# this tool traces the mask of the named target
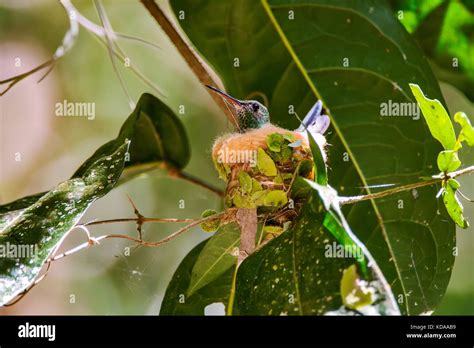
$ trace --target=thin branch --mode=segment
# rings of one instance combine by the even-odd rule
[[[462,192],[462,191],[458,189],[457,191],[456,189],[456,193],[457,193],[463,198],[467,201],[473,203],[474,203],[474,199],[472,199],[467,196],[463,193]]]
[[[354,196],[346,197],[339,197],[339,205],[351,204],[356,203],[362,201],[376,199],[381,198],[398,193],[422,187],[429,186],[442,182],[444,180],[451,178],[455,178],[463,175],[470,174],[474,173],[474,165],[466,168],[440,176],[434,176],[434,179],[410,184],[397,187],[383,191],[378,192],[365,195]]]
[[[217,84],[205,67],[203,63],[198,56],[186,41],[182,38],[180,34],[173,24],[156,3],[154,0],[141,0],[142,3],[146,8],[150,14],[160,26],[167,35],[202,84],[207,85],[216,86]],[[238,126],[232,113],[227,107],[223,99],[209,89],[208,92],[221,109],[226,115],[231,123],[236,127]]]
[[[147,218],[140,214],[132,201],[137,218],[131,218],[115,219],[95,221],[77,225],[66,233],[58,242],[51,252],[45,264],[46,268],[44,272],[40,275],[26,288],[7,304],[2,306],[10,306],[15,304],[19,301],[34,287],[46,277],[50,270],[52,262],[73,254],[79,251],[99,244],[102,240],[115,238],[122,239],[126,239],[134,242],[141,246],[156,247],[168,242],[174,239],[183,233],[200,224],[209,221],[220,219],[223,224],[232,222],[235,219],[234,214],[235,209],[231,209],[208,217],[193,219],[174,219],[152,218]],[[136,238],[123,234],[114,234],[102,235],[98,237],[92,237],[89,232],[87,226],[101,224],[133,221],[138,223],[140,219],[144,222],[190,222],[190,223],[164,238],[155,242],[145,241],[140,238]],[[81,244],[58,255],[56,254],[60,247],[66,239],[69,234],[77,227],[87,235],[87,242]]]
[[[216,194],[221,197],[224,197],[224,192],[218,188],[211,185],[194,176],[183,172],[162,161],[156,161],[154,162],[134,165],[134,166],[125,168],[124,173],[121,177],[121,183],[126,182],[139,175],[144,174],[152,170],[159,169],[163,169],[167,171],[168,176],[184,180],[199,186],[208,190]]]
[[[193,222],[197,219],[189,219],[167,218],[150,218],[144,217],[141,219],[136,217],[134,218],[121,218],[115,219],[95,220],[91,221],[84,224],[84,226],[90,226],[95,225],[115,223],[128,222],[137,222],[142,221],[145,223],[151,223],[149,222],[158,223],[184,223]]]
[[[198,178],[186,173],[179,171],[175,171],[168,174],[172,177],[175,177],[189,182],[199,186],[208,190],[216,194],[221,197],[224,197],[224,192],[217,188],[205,182]]]
[[[4,90],[0,92],[0,96],[2,96],[8,92],[14,85],[18,83],[22,80],[38,71],[43,69],[49,66],[53,66],[53,63],[56,61],[52,58],[47,61],[32,69],[24,73],[0,81],[0,85],[7,83],[9,83],[8,85]]]
[[[73,47],[79,32],[79,25],[74,14],[66,10],[69,15],[69,28],[66,32],[63,38],[61,45],[57,47],[55,52],[52,57],[43,63],[32,69],[26,72],[0,81],[0,85],[8,83],[7,87],[2,91],[0,92],[0,96],[6,94],[13,86],[21,81],[27,77],[47,67],[49,67],[48,71],[40,78],[38,82],[40,82],[47,76],[54,66],[56,62],[60,59]]]
[[[137,219],[136,223],[138,235],[139,238],[142,239],[142,227],[145,222],[145,218],[139,211],[137,207],[132,199],[128,194],[127,197],[132,206],[134,210],[134,214],[135,214]]]
[[[73,5],[69,0],[60,0],[60,2],[70,13],[74,13],[79,24],[85,29],[107,49],[108,49],[106,38],[105,39],[106,33],[104,28],[94,23],[82,15]],[[110,31],[109,35],[116,47],[112,47],[113,54],[124,62],[126,55],[120,48],[117,43],[117,38],[126,39],[144,43],[156,49],[160,49],[160,47],[149,41],[136,37],[113,31]],[[135,74],[134,75],[158,94],[164,97],[164,93],[149,79],[131,62],[128,68]]]
[[[135,109],[135,103],[134,103],[127,86],[120,71],[117,66],[113,49],[114,42],[113,39],[113,30],[104,8],[99,0],[93,0],[101,23],[104,30],[106,43],[107,43],[107,48],[112,65],[113,68],[118,78],[122,88],[125,94],[128,99],[131,110]]]
[[[135,75],[135,76],[145,84],[155,91],[155,92],[161,96],[165,96],[164,92],[163,92],[148,78],[142,73],[140,69],[139,70],[131,60],[128,67]],[[92,36],[94,38],[107,49],[107,45],[106,40],[102,37],[97,35],[93,32],[89,32]],[[115,56],[120,58],[123,62],[124,60],[125,62],[126,56],[117,51],[115,48],[111,48]]]
[[[98,25],[91,21],[80,13],[73,5],[69,0],[60,0],[60,2],[68,11],[76,14],[78,23],[88,31],[100,37],[105,37],[105,32],[104,28]],[[119,38],[142,43],[161,51],[161,47],[145,39],[115,31],[111,31],[111,38],[115,41]]]
[[[183,233],[196,226],[204,222],[210,221],[224,217],[230,216],[229,212],[223,212],[203,218],[195,219],[182,219],[182,221],[170,221],[173,222],[181,222],[186,220],[192,222],[187,225],[179,229],[161,240],[155,242],[147,241],[124,234],[108,234],[93,238],[93,244],[99,244],[100,241],[107,239],[113,239],[113,238],[130,240],[142,246],[151,247],[157,247],[174,239]],[[48,262],[55,261],[75,253],[92,245],[90,241],[89,241],[78,246],[52,258],[48,259]],[[92,225],[93,224],[106,223],[121,222],[125,219],[115,219],[113,220],[107,220],[97,221],[94,223],[88,223],[84,225],[79,225],[75,227]],[[165,222],[164,219],[150,219],[146,222]],[[136,221],[136,218],[132,219],[127,219],[127,221]],[[230,223],[230,220],[226,221]]]

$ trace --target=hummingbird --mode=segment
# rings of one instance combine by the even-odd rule
[[[212,91],[219,94],[230,106],[238,128],[238,132],[224,135],[217,139],[213,146],[212,155],[214,160],[218,159],[220,153],[224,152],[237,154],[242,153],[254,153],[260,148],[267,149],[267,136],[275,133],[286,134],[291,133],[296,140],[288,146],[310,149],[306,130],[310,132],[320,148],[325,161],[326,159],[324,148],[326,144],[324,133],[330,125],[330,118],[322,113],[323,108],[320,100],[316,102],[301,122],[298,128],[292,131],[271,124],[269,110],[257,100],[240,100],[214,87],[206,85]],[[236,221],[241,231],[238,265],[249,255],[254,252],[255,246],[258,221],[256,208],[238,208],[236,215]],[[223,163],[233,163],[224,161]]]
[[[330,120],[329,116],[323,113],[323,104],[319,99],[312,107],[301,122],[298,128],[293,131],[288,130],[276,126],[271,123],[269,111],[266,107],[256,100],[240,100],[228,94],[213,86],[206,85],[207,88],[220,95],[230,106],[238,128],[238,134],[225,135],[217,140],[213,149],[213,155],[224,146],[233,150],[240,151],[251,150],[257,147],[266,147],[266,139],[269,134],[276,133],[292,133],[299,142],[305,147],[309,147],[306,131],[309,131],[318,144],[325,159],[325,149],[326,141],[324,134],[330,125]]]

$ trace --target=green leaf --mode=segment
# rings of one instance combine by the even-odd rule
[[[237,273],[235,300],[239,315],[323,315],[339,309],[343,304],[340,294],[340,283],[343,276],[343,271],[355,262],[352,257],[339,257],[336,253],[337,241],[324,228],[321,223],[324,212],[320,213],[313,211],[311,204],[306,204],[294,226],[284,232],[242,262]],[[384,295],[377,287],[377,294],[382,301],[373,311],[378,314],[397,314],[393,310],[389,309],[384,302]]]
[[[281,154],[282,160],[283,162],[288,161],[292,158],[293,154],[293,150],[290,148],[288,144],[283,144],[281,148]]]
[[[265,195],[264,200],[264,205],[267,206],[277,207],[281,207],[287,203],[288,202],[288,198],[286,192],[282,190],[271,190]]]
[[[82,164],[71,178],[81,177],[89,167],[105,154],[114,152],[126,139],[131,141],[125,165],[126,169],[123,174],[119,183],[126,181],[132,177],[157,167],[157,162],[165,161],[170,165],[180,169],[186,165],[190,158],[190,152],[188,139],[184,127],[179,119],[171,109],[151,94],[145,93],[140,97],[135,109],[123,124],[116,139],[110,141],[103,145],[89,158]],[[19,199],[13,202],[0,206],[0,228],[3,222],[21,213],[21,210],[31,205],[47,192],[43,192]]]
[[[252,193],[259,192],[257,191],[262,191],[263,189],[263,188],[260,182],[257,180],[253,178],[252,179]]]
[[[206,232],[214,232],[218,229],[220,225],[220,220],[218,219],[214,219],[216,220],[211,220],[204,222],[200,224],[201,229]],[[208,210],[203,211],[200,218],[204,218],[212,216],[218,213],[217,212],[217,211],[210,209],[206,209]]]
[[[256,207],[254,201],[251,196],[246,195],[242,195],[239,193],[237,193],[233,196],[232,201],[234,206],[238,208],[248,208],[246,209],[254,208]]]
[[[419,86],[415,84],[410,84],[410,88],[418,103],[432,135],[436,139],[442,144],[445,150],[454,150],[455,148],[456,140],[453,126],[450,118],[446,110],[440,102],[439,100],[426,98]]]
[[[199,255],[193,267],[187,295],[189,297],[197,291],[221,276],[223,274],[237,262],[238,248],[240,244],[240,231],[237,225],[233,224],[229,224],[220,229],[207,243]],[[237,254],[234,252],[237,248]]]
[[[450,216],[456,224],[460,227],[464,229],[468,228],[469,226],[468,222],[464,219],[463,215],[463,207],[461,203],[458,199],[456,195],[456,191],[460,186],[459,182],[453,179],[449,179],[444,187],[444,191],[442,195],[444,203]]]
[[[321,185],[328,185],[328,180],[326,164],[320,148],[316,142],[312,134],[307,130],[307,134],[315,166],[316,172],[316,182]]]
[[[7,252],[0,259],[0,304],[6,304],[30,286],[38,275],[43,265],[48,259],[58,243],[66,234],[70,232],[90,205],[113,188],[122,172],[129,142],[125,142],[111,153],[106,153],[96,157],[94,162],[90,162],[84,169],[80,177],[76,177],[59,184],[21,212],[16,218],[3,225],[0,236],[0,249]],[[21,250],[21,248],[28,248],[29,252],[22,255],[15,254],[9,254],[8,250]]]
[[[184,128],[177,116],[165,105],[155,97],[146,93],[141,96],[135,109],[122,126],[117,138],[104,144],[88,159],[80,167],[69,180],[58,185],[50,191],[22,198],[10,203],[0,206],[0,250],[11,244],[35,244],[37,248],[36,255],[17,262],[11,258],[0,258],[0,303],[8,302],[30,285],[40,272],[42,266],[60,240],[74,227],[91,203],[105,194],[115,186],[118,179],[128,179],[134,175],[156,167],[156,162],[165,162],[172,167],[181,168],[188,162],[190,155],[188,143]],[[122,174],[125,165],[127,172]]]
[[[238,253],[238,249],[240,246],[240,229],[237,224],[232,223],[224,226],[212,237],[208,241],[206,245],[200,253],[194,265],[187,294],[190,296],[203,287],[212,282],[226,272],[231,268],[236,265]],[[260,239],[263,232],[262,226],[259,226],[256,237],[256,241]]]
[[[282,227],[278,226],[265,226],[263,229],[263,233],[266,234],[270,234],[276,236],[282,233],[284,229]]]
[[[257,154],[257,167],[260,172],[264,175],[269,176],[276,176],[277,174],[277,169],[275,165],[275,164],[271,158],[263,149],[259,148]]]
[[[264,206],[265,198],[270,191],[268,190],[261,190],[253,193],[251,197],[251,200],[255,206]]]
[[[340,209],[338,192],[328,185],[320,185],[305,178],[306,183],[316,191],[318,196],[326,211],[323,222],[323,226],[329,231],[344,248],[355,249],[355,250],[359,249],[362,254],[357,259],[364,277],[367,277],[368,268],[365,256],[362,252],[362,248],[358,245],[359,241],[354,240],[352,236],[352,232],[347,222]],[[319,200],[312,200],[317,202]]]
[[[238,178],[240,186],[241,189],[243,193],[250,193],[252,192],[253,184],[252,179],[248,173],[243,170],[238,173]]]
[[[440,171],[445,172],[451,172],[457,169],[461,164],[461,162],[458,157],[457,151],[452,150],[449,150],[445,151],[441,151],[438,156],[437,161],[438,167]]]
[[[268,134],[266,141],[269,150],[275,152],[280,152],[285,139],[283,135],[279,133]]]
[[[458,141],[461,143],[462,141],[466,141],[466,143],[470,146],[474,146],[474,128],[471,124],[469,119],[465,113],[461,112],[457,112],[454,116],[454,121],[461,125],[461,131],[458,137]]]
[[[358,250],[359,256],[356,260],[358,263],[362,273],[366,278],[368,270],[367,263],[364,256],[362,252],[355,242],[349,237],[341,222],[335,215],[333,212],[330,211],[326,213],[323,221],[323,225],[336,239],[340,245],[346,249],[353,250]]]
[[[372,288],[366,285],[366,281],[362,280],[358,275],[356,266],[352,264],[348,269],[344,270],[342,278],[340,287],[341,295],[343,303],[347,308],[354,309],[359,309],[366,306],[370,305],[375,301],[374,296],[375,290]]]
[[[2,205],[0,205],[0,219],[2,215],[2,214],[10,212],[19,211],[35,203],[39,198],[45,194],[45,192],[37,194],[36,194],[24,197],[9,203]]]
[[[289,132],[288,133],[284,133],[283,135],[284,139],[288,141],[289,143],[293,143],[297,141],[297,139],[295,135],[293,133]]]
[[[79,176],[89,164],[102,154],[127,139],[131,139],[131,145],[129,151],[130,160],[126,162],[127,172],[131,176],[150,169],[145,165],[156,162],[165,162],[178,169],[182,169],[189,162],[190,156],[190,151],[188,139],[183,125],[180,120],[171,109],[158,99],[149,93],[144,93],[140,98],[133,112],[127,119],[121,128],[117,138],[103,145],[77,170],[73,177]]]
[[[327,136],[330,173],[329,184],[342,194],[349,196],[370,193],[373,189],[359,189],[371,185],[396,183],[400,185],[416,182],[423,176],[432,176],[441,146],[431,135],[425,122],[412,117],[381,117],[381,106],[391,103],[415,103],[408,83],[418,83],[427,95],[444,103],[437,81],[418,46],[393,15],[385,1],[342,1],[334,2],[311,0],[296,2],[286,0],[257,2],[252,0],[229,1],[171,0],[173,12],[186,11],[186,20],[177,20],[196,48],[214,68],[223,81],[228,92],[239,99],[257,91],[267,99],[272,122],[286,129],[294,129],[300,125],[297,118],[288,111],[291,104],[298,115],[305,115],[319,98],[330,112],[331,130]],[[390,284],[404,314],[414,315],[434,310],[440,302],[448,284],[454,260],[451,250],[455,245],[455,224],[450,222],[445,207],[433,198],[440,187],[417,188],[417,194],[406,192],[381,199],[344,206],[344,213],[352,229],[372,253]],[[303,180],[297,177],[292,189],[305,196],[308,185],[300,185]],[[239,57],[240,68],[234,68],[234,57]],[[296,20],[288,20],[290,9]],[[399,200],[403,201],[403,209],[398,208]],[[304,290],[310,285],[302,283]]]
[[[235,267],[232,267],[212,282],[203,287],[198,290],[190,297],[186,296],[190,283],[194,266],[201,252],[204,248],[209,239],[202,242],[192,249],[182,261],[175,272],[166,290],[162,303],[160,311],[160,315],[203,315],[205,311],[205,307],[214,303],[223,303],[227,308],[229,301]]]

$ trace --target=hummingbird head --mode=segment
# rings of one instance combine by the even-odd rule
[[[250,129],[256,129],[261,127],[265,124],[270,122],[270,116],[267,108],[259,102],[254,100],[239,100],[216,88],[208,85],[206,87],[219,94],[227,103],[231,105],[232,111],[236,119],[240,132],[244,132]]]

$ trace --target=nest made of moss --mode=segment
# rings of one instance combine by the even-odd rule
[[[227,209],[236,208],[250,209],[256,208],[260,216],[265,216],[265,230],[274,237],[283,231],[297,215],[308,194],[307,187],[302,178],[313,179],[315,174],[313,159],[306,134],[287,130],[269,124],[259,129],[252,130],[245,133],[235,133],[222,136],[214,144],[212,154],[214,164],[220,176],[227,184],[225,195],[225,205]],[[319,144],[323,150],[325,144]]]

